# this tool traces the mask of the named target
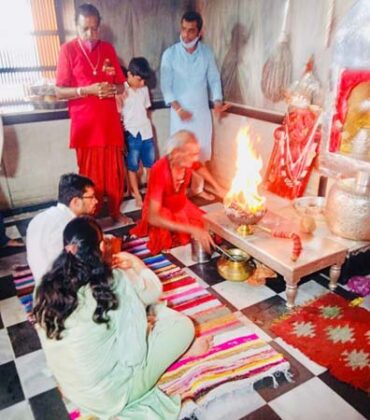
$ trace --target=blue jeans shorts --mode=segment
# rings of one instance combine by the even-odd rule
[[[155,160],[155,150],[154,145],[153,138],[142,140],[141,132],[136,135],[138,136],[134,136],[128,131],[125,132],[128,153],[126,159],[127,168],[129,171],[138,172],[140,160],[145,168],[151,168]]]

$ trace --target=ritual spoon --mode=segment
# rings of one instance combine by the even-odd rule
[[[233,261],[234,262],[241,262],[241,260],[239,258],[234,256],[230,254],[225,250],[221,247],[215,244],[214,243],[214,248],[219,251],[225,256],[229,259]]]

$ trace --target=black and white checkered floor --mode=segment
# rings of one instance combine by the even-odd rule
[[[317,364],[273,334],[269,328],[271,322],[286,311],[285,302],[284,281],[280,278],[268,281],[265,286],[253,287],[243,283],[225,282],[217,273],[214,260],[205,264],[196,264],[190,258],[190,245],[173,249],[168,257],[178,265],[184,266],[187,271],[231,309],[236,312],[249,328],[281,352],[289,360],[294,378],[294,383],[288,383],[281,377],[279,388],[273,388],[271,381],[266,379],[255,386],[255,390],[240,408],[240,418],[258,420],[269,419],[298,420],[350,420],[370,418],[370,402],[367,394],[337,380],[323,367]],[[11,266],[26,263],[25,248],[13,249],[0,249],[0,419],[15,420],[60,420],[69,418],[56,386],[56,382],[47,369],[44,355],[37,336],[31,325],[26,321],[25,314],[16,296],[11,275]],[[296,303],[300,304],[328,291],[328,278],[325,272],[320,272],[302,280]],[[27,225],[38,210],[5,218],[8,235],[13,238],[25,237]],[[128,228],[108,224],[106,219],[100,219],[105,230],[116,235],[127,235]],[[126,200],[123,204],[123,211],[135,219],[139,218],[141,212],[136,210],[133,200]],[[337,293],[350,300],[358,296],[346,290],[345,286],[340,285],[337,289]],[[370,303],[368,298],[362,305],[370,309]]]

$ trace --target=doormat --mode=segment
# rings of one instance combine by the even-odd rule
[[[301,351],[314,361],[323,366],[327,367],[331,374],[341,381],[346,382],[366,392],[370,392],[370,312],[363,308],[351,306],[351,302],[334,293],[329,293],[300,308],[290,315],[285,315],[271,326],[271,330],[287,342]]]

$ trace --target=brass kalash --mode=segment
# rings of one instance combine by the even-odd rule
[[[250,139],[249,128],[247,127],[240,130],[237,140],[236,172],[229,191],[224,198],[224,206],[227,217],[238,226],[236,229],[241,236],[247,236],[252,234],[256,228],[257,224],[266,213],[265,198],[259,195],[258,191],[258,187],[262,180],[260,173],[262,166],[262,162],[261,158],[257,156]],[[237,258],[232,260],[222,255],[217,263],[217,268],[220,275],[227,280],[236,281],[243,281],[252,275],[255,269],[255,264],[249,255],[240,249],[233,248],[226,251]],[[269,230],[261,226],[257,228],[264,230]]]

